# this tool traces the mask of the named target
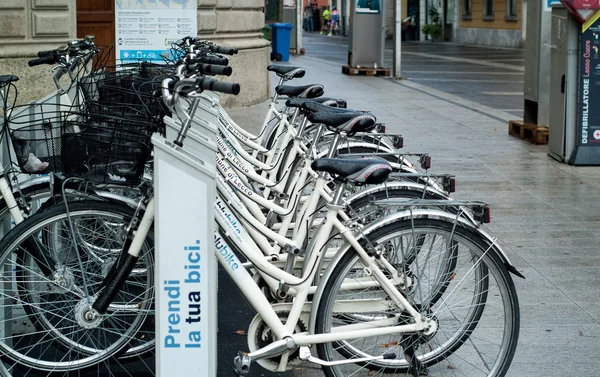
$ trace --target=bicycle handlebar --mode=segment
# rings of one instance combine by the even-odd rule
[[[32,67],[44,64],[48,64],[49,65],[54,64],[58,62],[58,57],[54,54],[50,54],[52,55],[47,55],[43,57],[35,59],[29,60],[28,63],[29,67]]]
[[[208,90],[215,91],[228,94],[238,95],[240,91],[240,85],[237,83],[233,83],[218,81],[214,79],[205,77],[196,80],[196,84],[200,89],[204,90]]]
[[[49,55],[52,55],[57,52],[57,49],[53,50],[46,50],[38,51],[37,55],[39,59],[40,58],[43,58]]]
[[[202,73],[206,75],[219,75],[230,76],[233,72],[231,67],[229,66],[217,65],[205,64],[201,64],[199,68],[201,73]]]
[[[229,55],[234,55],[238,53],[238,50],[234,48],[222,47],[223,46],[212,45],[209,50],[215,53]]]
[[[196,62],[215,65],[228,66],[229,60],[226,58],[210,57],[206,56],[202,56],[197,58],[196,57]]]

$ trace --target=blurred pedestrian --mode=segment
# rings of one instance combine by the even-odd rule
[[[335,32],[339,22],[339,14],[335,5],[334,7],[333,5],[331,17],[331,21],[330,30],[328,36],[330,36]]]
[[[329,5],[328,5],[323,12],[322,17],[323,19],[323,23],[320,34],[322,35],[325,30],[326,33],[329,28],[331,19],[331,11]]]
[[[305,29],[308,32],[312,32],[314,31],[313,10],[309,3],[307,3],[304,11],[304,15]]]

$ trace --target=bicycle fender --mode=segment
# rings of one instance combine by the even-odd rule
[[[382,190],[398,188],[421,192],[425,191],[429,194],[433,196],[439,197],[440,200],[452,200],[449,196],[438,190],[430,186],[409,181],[388,181],[384,183],[379,185],[369,187],[366,189],[361,190],[351,195],[345,200],[347,203],[351,203],[354,201]]]
[[[514,266],[506,253],[497,242],[497,238],[485,229],[479,223],[475,221],[470,213],[465,212],[459,218],[454,214],[442,210],[424,209],[415,209],[402,211],[383,218],[363,228],[362,232],[366,234],[370,233],[374,229],[388,224],[395,221],[402,220],[409,220],[415,217],[431,217],[440,218],[452,222],[458,221],[462,225],[472,230],[484,238],[489,244],[491,248],[500,258],[510,272],[519,277],[525,278]]]

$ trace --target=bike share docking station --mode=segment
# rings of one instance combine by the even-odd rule
[[[155,134],[152,138],[154,149],[155,230],[156,342],[156,377],[171,377],[199,375],[213,377],[217,374],[217,261],[214,255],[214,202],[216,194],[215,181],[216,136],[218,117],[218,94],[205,92],[193,98],[190,119],[181,120],[165,117],[167,139]],[[173,143],[184,121],[190,124],[182,149]]]

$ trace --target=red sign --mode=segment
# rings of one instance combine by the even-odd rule
[[[600,9],[600,0],[560,0],[563,5],[568,8],[571,13],[583,24],[595,13]]]

